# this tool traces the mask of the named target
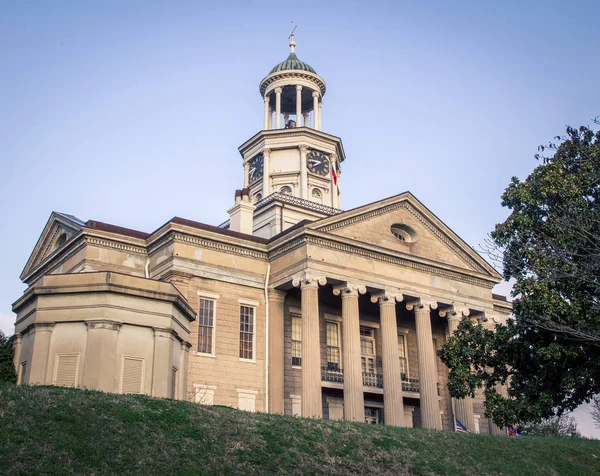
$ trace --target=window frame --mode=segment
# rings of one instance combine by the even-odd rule
[[[211,358],[216,358],[216,345],[217,323],[217,302],[220,296],[221,295],[203,291],[197,291],[198,299],[198,338],[196,344],[196,355],[199,356]],[[199,351],[199,347],[200,327],[209,327],[207,326],[201,326],[200,321],[200,300],[213,301],[213,317],[211,351],[210,353]]]
[[[291,312],[291,362],[292,368],[297,369],[302,369],[302,319],[301,314],[295,312]],[[294,322],[299,322],[300,326],[300,339],[294,339]],[[300,357],[294,357],[294,345],[295,341],[299,343]],[[294,358],[299,358],[299,364],[294,364]]]
[[[376,345],[377,345],[375,333],[376,328],[368,325],[363,325],[361,322],[359,333],[360,331],[361,349],[361,368],[362,372],[371,375],[377,375],[377,349]],[[372,341],[373,350],[373,354],[367,354],[363,353],[363,348],[362,344],[363,338]],[[373,373],[369,372],[369,367],[367,359],[372,359]],[[366,336],[362,334],[362,329],[367,329],[371,332],[371,336]],[[364,360],[364,369],[363,366],[363,358]]]
[[[406,378],[409,379],[410,377],[410,370],[408,354],[408,336],[409,332],[408,329],[402,328],[398,328],[397,331],[398,337],[402,335],[404,344],[404,356],[406,371]],[[403,357],[399,355],[399,358],[403,358]],[[400,346],[400,343],[397,344]],[[401,373],[402,376],[402,370]]]
[[[256,363],[256,353],[257,355],[256,341],[257,327],[256,329],[258,301],[256,301],[245,299],[238,299],[239,309],[239,327],[238,350],[238,357],[239,361],[243,362]],[[250,358],[241,357],[240,354],[242,351],[242,332],[241,328],[242,322],[241,320],[242,316],[241,312],[243,306],[252,310],[252,357]]]
[[[325,318],[325,340],[326,346],[325,359],[327,370],[336,371],[340,371],[343,367],[343,361],[341,339],[341,331],[340,320],[329,318]],[[337,330],[337,346],[330,346],[328,336],[329,338],[329,324],[335,325]],[[335,362],[330,362],[328,352],[330,347],[338,349],[339,362],[337,364],[337,369],[329,364],[335,364]]]
[[[133,360],[141,362],[140,393],[127,393],[127,395],[142,395],[146,394],[145,390],[146,368],[146,358],[144,357],[123,354],[121,358],[121,367],[119,389],[119,393],[124,394],[123,386],[124,382],[123,379],[124,375],[125,363],[126,360]]]

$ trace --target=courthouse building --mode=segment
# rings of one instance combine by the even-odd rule
[[[264,102],[264,122],[260,131],[241,145],[243,188],[236,191],[228,222],[215,226],[176,217],[149,233],[56,212],[52,213],[20,277],[29,287],[13,306],[16,316],[14,346],[19,383],[59,385],[190,400],[197,403],[227,405],[244,410],[452,430],[455,416],[472,432],[500,432],[483,417],[483,399],[451,400],[447,389],[448,371],[435,354],[462,319],[474,319],[486,326],[505,320],[512,309],[506,299],[491,292],[502,276],[408,191],[352,210],[342,211],[343,168],[346,155],[341,139],[321,130],[322,101],[327,89],[324,79],[295,55],[292,34],[289,55],[260,82],[259,90]]]

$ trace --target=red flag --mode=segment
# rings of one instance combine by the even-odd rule
[[[335,170],[335,166],[333,169],[332,167],[332,174],[333,180],[335,185],[337,185],[337,175]]]

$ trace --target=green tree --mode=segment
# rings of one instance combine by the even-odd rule
[[[0,330],[0,382],[16,383],[17,379],[13,362],[13,345],[4,333]]]
[[[479,326],[468,320],[463,321],[454,335],[440,350],[439,355],[450,370],[449,391],[455,397],[474,396],[476,388],[483,388],[486,398],[486,415],[500,425],[514,425],[525,422],[536,422],[573,409],[600,391],[600,132],[584,127],[577,129],[568,127],[566,137],[555,137],[556,142],[541,148],[537,157],[542,163],[522,182],[515,176],[502,196],[502,205],[511,210],[510,216],[491,233],[491,242],[502,258],[504,279],[515,279],[513,294],[513,318],[491,330]],[[508,386],[508,395],[498,393],[498,385]]]

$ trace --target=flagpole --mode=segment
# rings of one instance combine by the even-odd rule
[[[456,432],[457,431],[456,418],[454,406],[454,399],[451,399],[451,407],[453,423],[454,428],[454,432]]]

